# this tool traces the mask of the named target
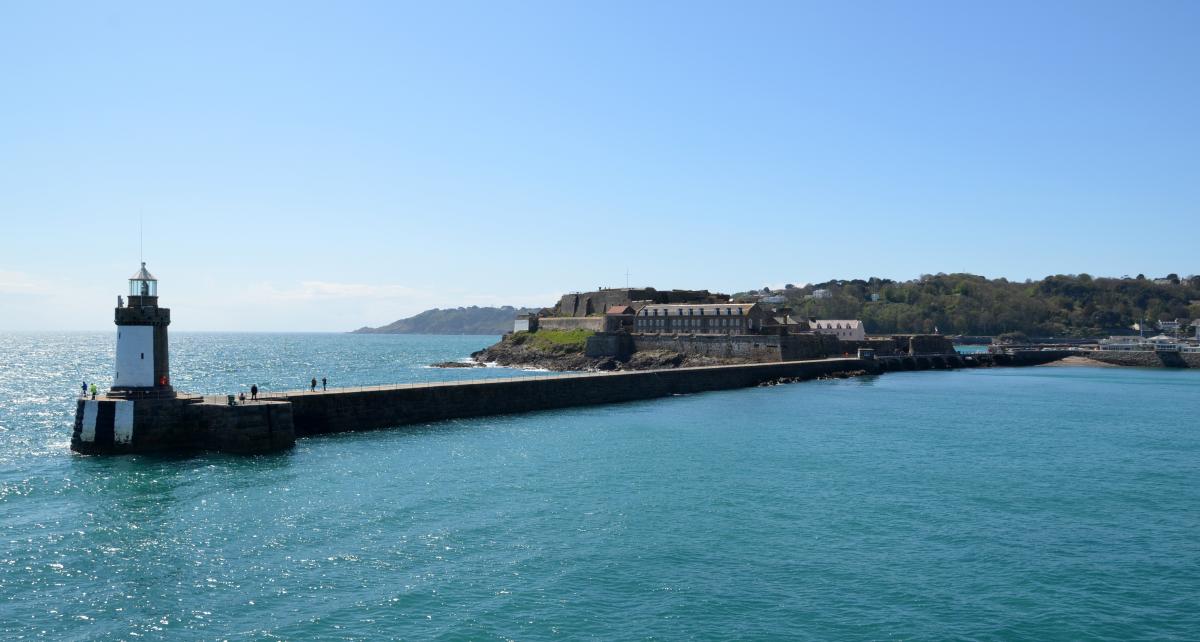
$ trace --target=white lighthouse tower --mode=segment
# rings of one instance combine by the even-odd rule
[[[139,270],[129,280],[128,300],[123,302],[118,296],[118,306],[115,311],[115,322],[118,328],[116,355],[116,368],[112,396],[146,396],[150,394],[166,396],[171,394],[168,351],[167,328],[170,322],[170,309],[158,307],[157,279],[147,271],[145,261]]]

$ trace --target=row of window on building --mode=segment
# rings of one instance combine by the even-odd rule
[[[643,332],[662,332],[674,330],[693,330],[704,329],[719,333],[736,332],[745,328],[745,324],[742,319],[729,317],[704,319],[700,318],[677,318],[637,318],[636,323],[637,330]]]
[[[717,307],[707,308],[681,304],[679,305],[653,305],[644,307],[638,314],[642,316],[672,316],[673,311],[675,316],[740,316],[745,314],[749,307]]]

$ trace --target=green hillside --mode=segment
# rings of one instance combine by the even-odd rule
[[[832,281],[808,286],[746,292],[735,296],[744,300],[767,292],[785,297],[796,315],[835,319],[862,319],[869,333],[932,332],[935,328],[945,334],[992,335],[1017,331],[1033,336],[1083,337],[1125,332],[1141,319],[1200,319],[1200,277],[1180,278],[1173,274],[1160,279],[1136,278],[1094,278],[1086,274],[1050,276],[1036,281],[1017,282],[968,274],[936,274],[902,282],[878,278]],[[814,298],[816,290],[827,290],[827,298]]]

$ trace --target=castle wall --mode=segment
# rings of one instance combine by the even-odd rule
[[[594,316],[592,317],[543,317],[538,319],[538,330],[586,330],[596,332],[604,332],[608,323],[605,316]]]
[[[574,293],[562,295],[555,309],[556,316],[565,317],[580,317],[592,314],[604,314],[611,306],[627,305],[637,301],[647,301],[660,304],[677,303],[704,303],[730,300],[727,295],[711,293],[707,290],[665,290],[661,291],[651,288],[613,288],[588,292]]]
[[[738,359],[757,363],[776,362],[782,360],[779,336],[739,335],[685,335],[663,334],[634,334],[633,339],[634,351],[668,351],[697,356],[727,359]]]

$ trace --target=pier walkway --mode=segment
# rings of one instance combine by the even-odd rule
[[[651,370],[534,375],[442,382],[399,384],[260,393],[258,400],[230,404],[228,395],[182,395],[169,399],[127,399],[79,400],[72,449],[90,453],[128,453],[173,450],[210,450],[239,453],[261,453],[290,448],[297,437],[430,423],[454,419],[616,403],[819,378],[911,370],[925,370],[1002,365],[1038,365],[1070,355],[1069,351],[1033,351],[1009,354],[948,354],[878,357],[873,359],[841,358]]]

